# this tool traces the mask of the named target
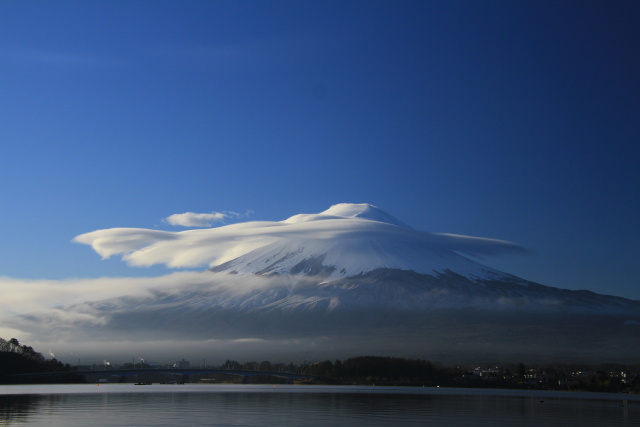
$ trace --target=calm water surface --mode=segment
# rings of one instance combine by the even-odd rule
[[[0,386],[0,425],[94,426],[255,426],[278,425],[313,426],[382,426],[401,425],[446,426],[640,426],[640,396],[585,393],[563,393],[470,389],[369,387],[230,385],[158,385],[136,386],[132,384],[55,385]]]

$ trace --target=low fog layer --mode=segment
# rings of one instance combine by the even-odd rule
[[[380,270],[363,276],[327,283],[316,277],[249,276],[207,272],[199,273],[178,273],[162,278],[164,285],[101,300],[89,301],[30,313],[8,322],[15,329],[28,332],[30,340],[60,355],[81,354],[86,357],[115,359],[133,354],[150,359],[217,358],[292,360],[345,357],[361,354],[374,354],[429,358],[435,360],[473,361],[479,357],[489,360],[531,360],[543,358],[627,360],[637,356],[635,346],[627,345],[640,328],[640,303],[615,297],[551,288],[529,282],[473,282],[452,274],[438,277],[394,270]]]

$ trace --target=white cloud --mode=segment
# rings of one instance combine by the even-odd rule
[[[177,289],[186,284],[208,283],[212,278],[200,273],[179,272],[157,277],[130,278],[126,277],[112,278],[49,280],[18,279],[0,276],[0,294],[4,297],[0,298],[0,337],[7,339],[15,336],[21,341],[29,339],[42,339],[44,335],[50,335],[52,326],[56,330],[67,327],[73,328],[77,323],[98,325],[106,322],[105,316],[87,308],[83,303],[87,301],[98,301],[123,296],[138,296],[151,295],[150,289]],[[31,328],[24,328],[24,324],[16,316],[36,314],[41,318],[46,318],[48,327],[43,327],[41,333]],[[69,305],[75,305],[74,309],[68,309]]]
[[[241,287],[248,293],[253,289],[273,285],[274,279],[256,276],[249,278],[217,273],[178,272],[163,276],[142,278],[114,278],[47,280],[35,280],[0,277],[0,293],[3,297],[0,301],[0,337],[7,339],[15,337],[37,349],[47,349],[63,361],[76,363],[78,357],[124,357],[131,353],[171,359],[185,357],[184,351],[187,347],[190,354],[196,352],[204,357],[211,354],[213,349],[221,357],[231,357],[224,352],[231,351],[250,354],[267,349],[275,353],[286,345],[298,345],[294,341],[278,340],[267,342],[257,337],[247,337],[220,339],[204,339],[190,335],[187,331],[174,338],[169,334],[152,335],[148,330],[154,326],[144,324],[125,330],[116,329],[110,324],[111,312],[128,308],[132,300],[142,302],[155,299],[159,295],[170,295],[190,287],[231,287],[237,289]],[[100,301],[99,306],[106,304],[111,308],[104,313],[86,301]]]
[[[409,243],[418,247],[460,252],[472,255],[494,255],[526,251],[518,245],[502,240],[447,234],[430,233],[361,218],[328,216],[321,214],[308,215],[296,215],[284,221],[256,221],[233,224],[215,228],[174,232],[132,228],[118,228],[98,230],[77,236],[74,241],[89,245],[104,258],[120,254],[123,260],[134,266],[147,266],[163,264],[171,268],[214,266],[221,264],[285,238],[301,242],[335,242],[356,237],[382,237],[390,242]]]
[[[100,300],[128,294],[138,295],[144,294],[148,288],[163,287],[173,287],[181,283],[199,283],[204,279],[200,273],[182,272],[177,272],[167,275],[158,277],[126,278],[128,277],[110,278],[47,280],[18,279],[6,277],[0,277],[0,314],[9,315],[18,315],[58,306],[82,303],[88,300]]]
[[[237,216],[239,215],[233,212],[222,212],[202,213],[186,212],[184,213],[171,215],[163,220],[164,221],[172,225],[188,227],[208,227],[229,217]]]

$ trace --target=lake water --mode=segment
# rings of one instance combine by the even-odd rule
[[[591,393],[574,393],[503,390],[431,388],[264,385],[225,385],[191,384],[179,385],[87,384],[83,385],[48,385],[0,386],[0,425],[93,426],[273,426],[281,425],[312,426],[463,426],[640,426],[640,396]]]

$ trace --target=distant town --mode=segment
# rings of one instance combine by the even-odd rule
[[[640,393],[640,365],[631,366],[618,364],[580,365],[556,363],[536,365],[527,365],[520,363],[485,366],[461,365],[447,366],[416,359],[368,356],[359,356],[340,361],[305,362],[298,364],[273,363],[269,361],[254,361],[241,363],[229,360],[219,366],[208,365],[204,362],[193,364],[183,359],[172,364],[159,364],[150,362],[126,363],[118,367],[107,365],[76,366],[77,370],[148,369],[217,369],[241,372],[264,372],[266,375],[253,375],[247,378],[236,374],[194,374],[186,381],[195,382],[246,383],[283,383],[291,382],[265,373],[292,373],[315,376],[313,380],[299,380],[298,383],[310,383],[352,385],[356,384],[396,386],[515,388],[550,390],[614,392],[619,393]]]
[[[7,341],[0,338],[0,384],[33,383],[79,383],[86,382],[107,383],[111,382],[144,384],[159,383],[253,383],[279,384],[284,383],[312,384],[450,387],[514,388],[523,389],[608,392],[640,394],[640,365],[607,364],[587,365],[556,363],[533,364],[511,363],[496,365],[453,365],[435,364],[425,360],[390,357],[360,356],[343,360],[293,363],[275,363],[268,361],[239,362],[227,359],[222,365],[207,364],[206,359],[196,363],[183,359],[165,365],[140,359],[114,366],[109,362],[71,366],[52,359],[47,359],[29,346],[20,344],[16,338]]]

